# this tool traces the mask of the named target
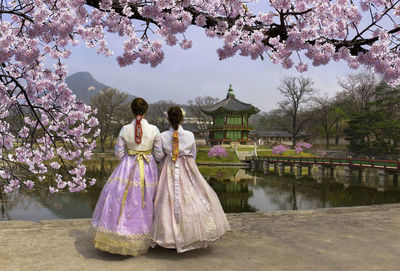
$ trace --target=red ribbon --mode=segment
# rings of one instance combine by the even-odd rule
[[[141,124],[142,116],[143,115],[138,115],[136,116],[135,133],[135,140],[136,144],[140,144],[142,140],[142,135],[143,133]]]

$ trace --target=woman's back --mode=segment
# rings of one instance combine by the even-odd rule
[[[178,252],[182,252],[193,249],[205,247],[211,242],[221,237],[230,227],[219,201],[218,197],[201,174],[195,162],[196,154],[196,148],[195,139],[193,133],[185,130],[179,125],[183,119],[180,107],[172,107],[168,112],[171,126],[177,128],[177,130],[172,128],[168,131],[163,132],[160,137],[162,141],[163,150],[167,157],[162,164],[159,182],[154,203],[155,211],[152,234],[152,239],[154,243],[166,248],[176,248]],[[176,139],[179,143],[179,154],[177,151]]]
[[[135,150],[144,151],[151,150],[153,147],[154,141],[156,137],[159,133],[159,131],[157,127],[148,123],[145,119],[141,119],[142,132],[143,132],[140,145],[135,142],[135,129],[136,119],[131,123],[124,126],[121,130],[120,135],[124,140],[127,146],[128,150]]]
[[[192,155],[195,159],[196,155],[196,151],[195,138],[192,132],[184,130],[180,125],[178,129],[179,147],[179,154],[188,155]],[[173,134],[175,130],[171,128],[169,130],[161,133],[161,138],[164,152],[168,155],[172,155],[172,142]]]

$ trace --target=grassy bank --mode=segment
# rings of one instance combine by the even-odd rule
[[[199,151],[198,149],[196,161],[199,162],[217,162],[222,163],[220,162],[233,163],[239,163],[241,162],[236,155],[235,151],[233,150],[227,150],[227,154],[228,154],[227,158],[218,158],[214,157],[210,158],[208,156],[208,150],[209,149],[205,150],[200,149]]]
[[[257,151],[258,156],[283,156],[300,157],[314,157],[315,155],[311,153],[303,152],[302,152],[298,154],[293,150],[289,150],[285,151],[282,155],[274,154],[273,155],[272,150],[260,150],[262,151]]]

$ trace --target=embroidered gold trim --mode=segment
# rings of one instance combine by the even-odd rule
[[[106,182],[110,183],[117,182],[128,183],[130,187],[131,186],[137,187],[140,186],[140,181],[132,181],[128,179],[116,178],[111,178]],[[145,187],[156,187],[158,185],[157,182],[149,183],[147,183],[149,182],[145,183]]]
[[[94,234],[93,243],[95,247],[101,250],[123,255],[130,255],[135,256],[140,255],[146,253],[150,245],[150,233],[140,234],[126,235],[99,227]]]

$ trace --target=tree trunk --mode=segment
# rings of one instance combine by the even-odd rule
[[[115,136],[111,136],[110,145],[109,143],[109,148],[112,149],[114,140],[115,138]]]
[[[105,151],[104,148],[105,142],[105,138],[100,137],[102,138],[100,138],[101,151],[104,152]]]
[[[340,122],[339,120],[336,124],[335,131],[336,131],[335,138],[335,144],[338,145],[339,143],[339,132],[340,126]]]
[[[330,134],[326,133],[326,148],[329,149],[330,145],[329,139],[329,135]]]

